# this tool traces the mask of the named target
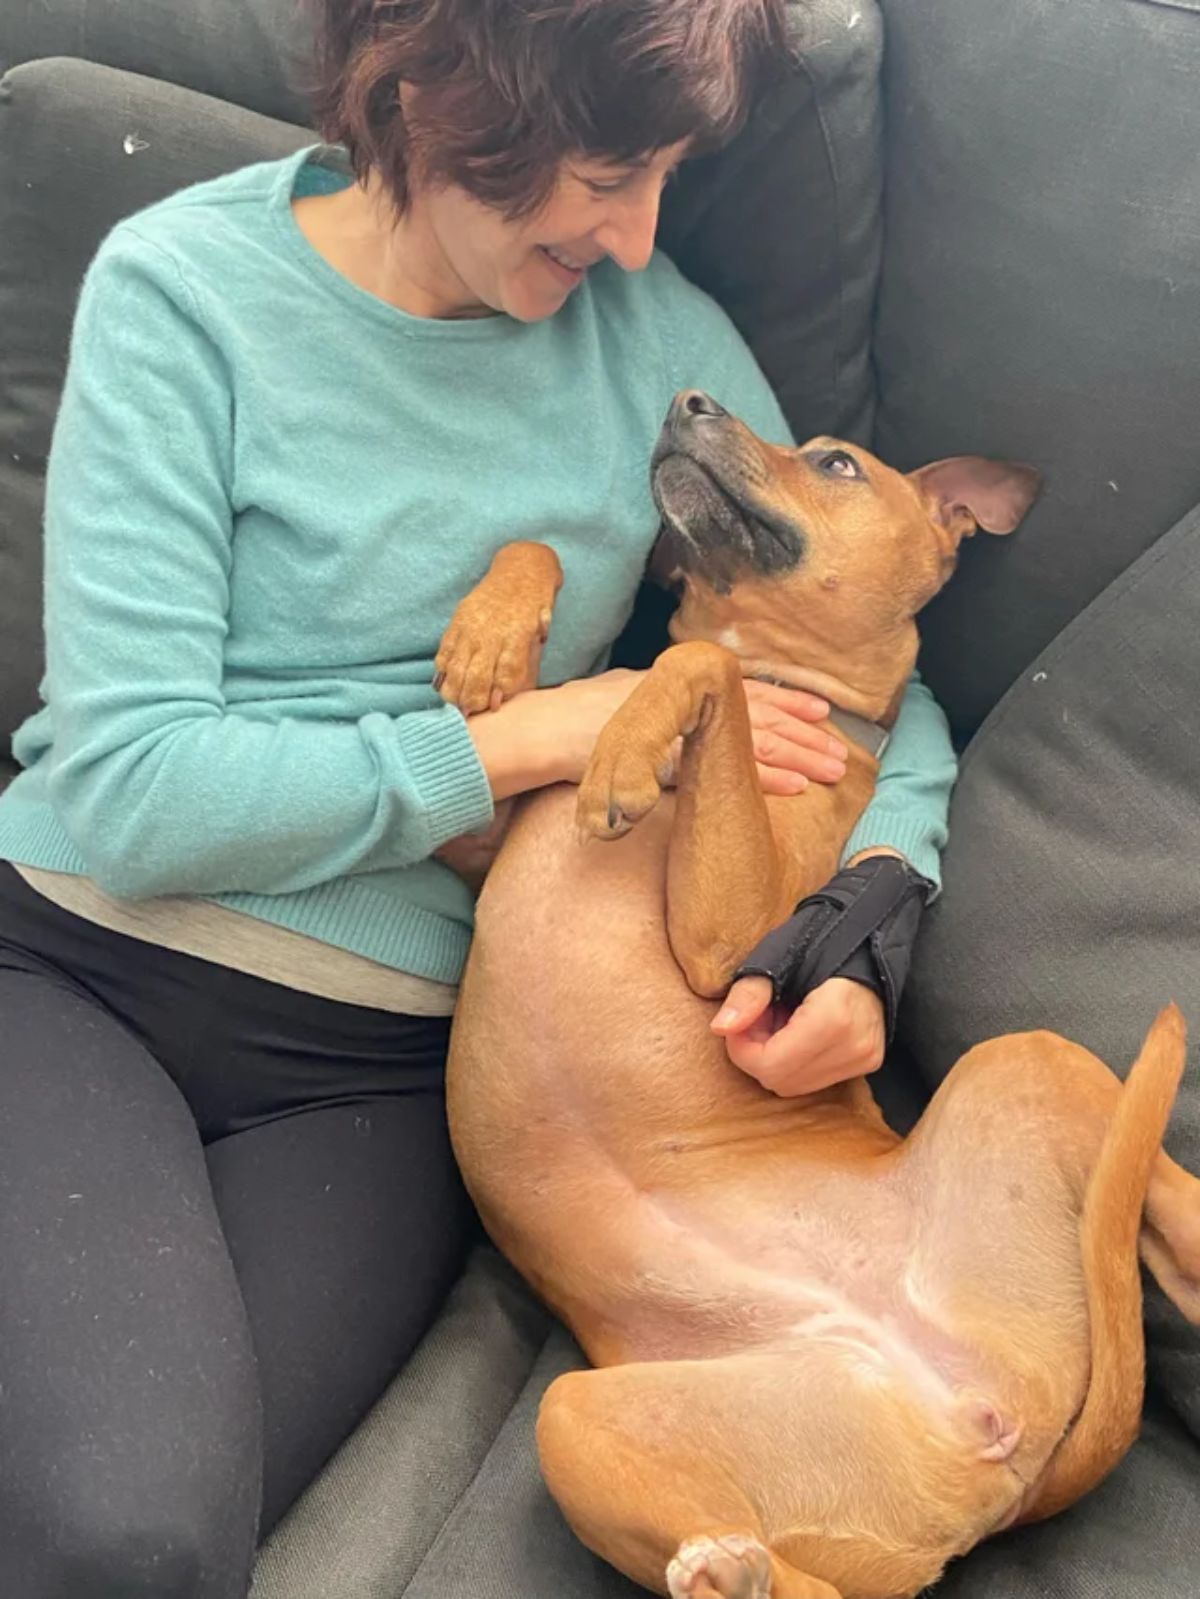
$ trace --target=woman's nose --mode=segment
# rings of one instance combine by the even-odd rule
[[[661,185],[655,180],[642,186],[635,192],[615,200],[610,214],[595,232],[597,242],[624,270],[634,272],[643,270],[649,263],[653,253],[661,199]]]

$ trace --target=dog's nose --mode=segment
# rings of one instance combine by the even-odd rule
[[[709,394],[700,390],[687,390],[677,395],[672,408],[673,414],[672,420],[682,421],[701,418],[721,418],[729,414]]]

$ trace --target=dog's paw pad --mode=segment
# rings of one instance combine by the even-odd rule
[[[667,1582],[670,1599],[770,1599],[772,1586],[770,1556],[762,1544],[750,1536],[732,1533],[717,1537],[699,1536],[683,1543],[667,1569]]]
[[[611,747],[607,744],[595,754],[579,786],[576,812],[578,836],[582,842],[592,838],[615,840],[626,834],[655,807],[662,794],[653,767],[619,752],[613,759]]]

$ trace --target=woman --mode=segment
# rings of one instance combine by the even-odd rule
[[[323,132],[342,145],[255,167],[174,197],[115,229],[92,264],[81,297],[46,493],[46,702],[15,742],[23,772],[0,801],[0,1004],[7,1046],[0,1082],[4,1335],[0,1342],[0,1590],[17,1595],[244,1595],[255,1545],[376,1398],[430,1320],[460,1261],[465,1221],[444,1125],[440,1080],[455,989],[471,933],[470,892],[434,852],[488,824],[496,799],[580,776],[598,731],[637,677],[601,668],[630,607],[656,527],[647,485],[647,452],[675,389],[703,385],[767,436],[787,437],[776,403],[728,320],[652,251],[660,191],[679,160],[734,130],[782,39],[778,0],[330,0],[323,11]],[[432,691],[432,657],[452,609],[500,544],[518,535],[553,541],[567,574],[536,690],[467,722]],[[914,685],[856,847],[900,854],[934,878],[953,764],[937,707]],[[803,1088],[808,1066],[849,1075],[882,1055],[882,1006],[870,985],[834,977],[778,1033],[760,1019],[742,1064],[773,1048],[772,1087]],[[843,750],[811,725],[826,709],[807,696],[748,684],[764,788],[781,794],[841,775]],[[764,1006],[742,989],[742,1027]]]

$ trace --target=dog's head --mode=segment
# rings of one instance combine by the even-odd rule
[[[764,623],[773,634],[791,623],[842,639],[849,647],[892,632],[912,619],[952,574],[960,541],[978,530],[1000,535],[1015,530],[1038,492],[1040,477],[1033,467],[966,456],[940,461],[906,475],[892,469],[860,446],[821,436],[793,449],[768,445],[705,393],[690,390],[675,397],[652,458],[652,491],[662,519],[662,533],[652,566],[655,576],[734,601],[734,620]]]

